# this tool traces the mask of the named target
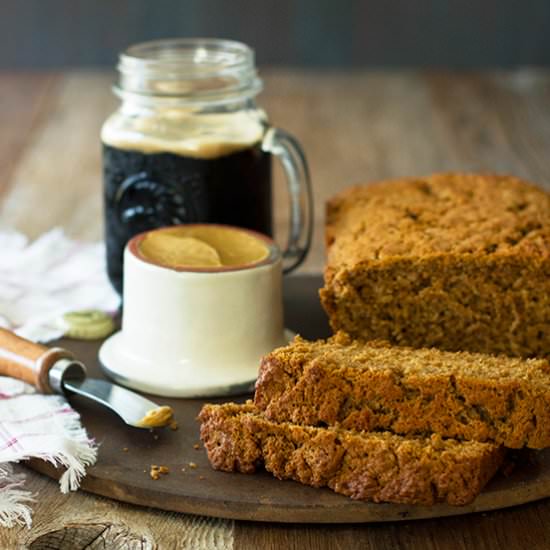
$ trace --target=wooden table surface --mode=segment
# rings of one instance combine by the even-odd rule
[[[282,70],[263,70],[266,87],[259,100],[275,124],[295,134],[303,144],[309,160],[316,198],[314,247],[302,271],[319,272],[323,262],[322,228],[324,199],[349,184],[381,178],[424,174],[446,170],[478,170],[511,173],[550,186],[550,71],[523,69],[512,72],[486,73],[361,72],[310,72]],[[80,492],[61,496],[56,483],[26,469],[27,487],[37,494],[32,528],[0,529],[0,548],[77,548],[334,549],[436,549],[549,548],[550,535],[550,500],[492,513],[444,519],[386,524],[323,526],[257,524],[175,514],[130,506]],[[62,225],[72,237],[98,240],[102,232],[99,130],[103,120],[117,105],[110,91],[113,73],[76,71],[64,73],[0,74],[0,226],[17,228],[34,237],[54,226]],[[282,235],[286,222],[284,192],[278,191],[276,222]]]

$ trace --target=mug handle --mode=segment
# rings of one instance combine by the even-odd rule
[[[288,188],[290,203],[290,221],[288,241],[286,249],[283,253],[283,273],[289,273],[300,265],[307,255],[311,244],[313,229],[313,197],[309,171],[304,152],[296,139],[285,131],[277,128],[269,128],[266,133],[262,142],[262,150],[271,153],[281,161],[285,174]]]

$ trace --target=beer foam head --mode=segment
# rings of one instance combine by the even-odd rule
[[[197,158],[208,159],[221,157],[255,145],[261,141],[264,130],[263,118],[254,113],[243,112],[216,114],[195,114],[179,109],[170,109],[151,115],[134,118],[121,115],[117,113],[110,117],[103,127],[101,136],[103,143],[116,148],[150,154],[167,152]]]

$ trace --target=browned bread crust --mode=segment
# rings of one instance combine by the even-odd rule
[[[388,181],[349,188],[328,202],[326,223],[327,263],[325,270],[325,285],[320,294],[333,330],[344,330],[356,337],[388,340],[394,344],[526,356],[550,355],[550,195],[532,184],[507,176],[456,173]]]
[[[455,505],[466,505],[475,498],[502,463],[505,451],[500,447],[486,443],[444,440],[439,436],[408,438],[388,433],[357,433],[348,430],[306,427],[286,423],[278,424],[265,419],[252,404],[238,405],[230,403],[222,405],[205,405],[200,414],[201,434],[211,465],[216,469],[231,472],[251,473],[261,466],[280,479],[290,479],[315,487],[327,486],[336,492],[355,499],[397,503],[430,505],[439,502]]]
[[[263,358],[256,386],[255,404],[270,420],[317,426],[340,426],[347,429],[364,430],[387,430],[404,435],[434,433],[458,439],[496,442],[510,448],[544,448],[550,446],[550,363],[544,359],[523,359],[462,352],[445,352],[440,350],[391,347],[382,343],[354,341],[341,332],[330,339],[311,342],[298,338],[288,346],[277,349]]]

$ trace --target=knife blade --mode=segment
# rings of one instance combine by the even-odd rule
[[[112,410],[127,424],[134,427],[147,429],[168,426],[173,420],[173,410],[167,406],[160,406],[136,393],[106,381],[87,378],[85,365],[77,360],[70,351],[60,348],[49,348],[22,338],[7,330],[0,328],[0,374],[20,379],[33,385],[42,393],[56,393],[69,396],[73,393],[94,401]]]

